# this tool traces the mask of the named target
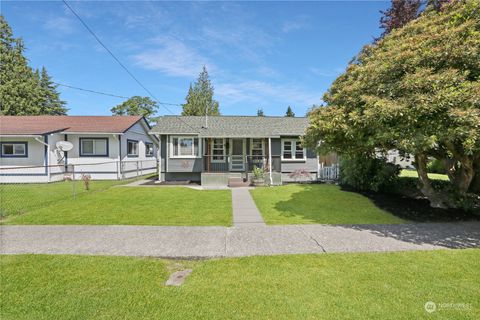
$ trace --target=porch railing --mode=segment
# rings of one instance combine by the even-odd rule
[[[268,172],[269,168],[269,156],[237,155],[203,155],[203,166],[204,172],[213,172],[211,173],[220,172],[251,172],[255,166],[263,169]],[[273,156],[272,154],[272,172],[280,172],[281,168],[281,160],[279,155]]]

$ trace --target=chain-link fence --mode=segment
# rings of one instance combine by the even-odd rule
[[[157,162],[155,158],[151,160],[98,162],[94,163],[83,163],[63,165],[45,166],[18,167],[0,168],[0,219],[4,219],[9,216],[23,214],[59,201],[78,199],[81,194],[105,190],[113,186],[130,183],[140,179],[155,178],[157,171]]]

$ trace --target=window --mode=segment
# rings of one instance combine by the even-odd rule
[[[80,138],[80,156],[93,156],[95,157],[108,156],[108,138]]]
[[[172,137],[171,139],[172,149],[172,153],[171,158],[193,158],[198,157],[199,153],[199,139],[195,137]]]
[[[154,155],[154,147],[153,143],[145,142],[145,156],[148,157],[153,157]]]
[[[225,139],[221,138],[214,138],[212,142],[212,162],[224,162],[225,160]]]
[[[306,156],[305,150],[301,145],[300,141],[297,139],[285,139],[283,140],[282,141],[282,160],[292,161],[297,160],[305,160]]]
[[[127,140],[127,156],[130,157],[138,157],[139,153],[138,141],[134,140]]]
[[[251,141],[251,152],[252,160],[257,162],[263,160],[264,152],[264,140],[260,138],[252,138]]]
[[[1,156],[4,157],[28,157],[27,150],[27,142],[2,142],[1,145]]]

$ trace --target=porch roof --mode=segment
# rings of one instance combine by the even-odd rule
[[[304,134],[308,124],[308,119],[305,117],[269,117],[247,116],[209,116],[207,126],[205,116],[164,116],[157,119],[157,123],[150,132],[151,134],[173,135],[177,134],[184,135],[188,134],[208,138],[220,137],[233,138],[262,138],[286,136],[300,136]]]

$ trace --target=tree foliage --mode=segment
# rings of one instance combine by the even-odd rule
[[[391,6],[388,10],[384,11],[380,11],[383,15],[380,20],[380,27],[384,29],[382,37],[390,33],[392,30],[400,28],[407,24],[409,22],[417,18],[421,4],[420,0],[391,0]]]
[[[262,117],[266,116],[265,115],[264,112],[262,108],[259,108],[257,111],[257,116]]]
[[[431,156],[445,163],[451,183],[460,195],[480,191],[478,175],[480,168],[480,2],[473,0],[454,2],[444,7],[441,12],[427,12],[401,29],[395,30],[373,45],[366,46],[354,63],[350,64],[345,73],[338,77],[324,97],[327,106],[315,109],[309,113],[311,126],[307,131],[304,142],[315,147],[318,141],[322,141],[319,152],[333,151],[350,155],[370,153],[395,149],[415,156],[415,162],[423,192],[433,206],[441,207],[454,206],[447,198],[434,190],[427,175],[427,162]]]
[[[286,117],[295,117],[295,113],[293,112],[291,107],[289,106],[288,106],[285,116]]]
[[[182,115],[187,116],[199,116],[207,114],[210,115],[220,115],[219,108],[219,103],[213,99],[214,93],[214,88],[210,81],[209,76],[207,70],[204,65],[194,86],[190,85],[188,93],[186,97],[186,102],[183,107]]]
[[[66,114],[65,102],[60,99],[56,86],[52,81],[45,68],[40,71],[35,71],[28,65],[28,61],[24,55],[24,45],[22,39],[18,38],[14,38],[12,30],[2,15],[0,15],[0,88],[0,113],[6,115],[39,115],[43,114],[56,115],[61,115]]]
[[[158,109],[158,104],[154,101],[148,97],[134,96],[120,104],[110,109],[113,115],[140,115],[146,117],[147,121],[152,122],[154,116]]]

